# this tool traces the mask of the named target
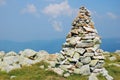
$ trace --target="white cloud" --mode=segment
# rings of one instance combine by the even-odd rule
[[[66,0],[58,4],[57,3],[55,4],[50,4],[43,9],[43,13],[45,13],[45,14],[53,17],[54,18],[59,17],[57,16],[64,15],[71,16],[73,13],[74,9],[71,8]]]
[[[118,16],[111,12],[108,12],[107,14],[110,18],[115,19],[119,18],[118,17]]]
[[[61,28],[62,24],[59,20],[59,22],[57,21],[54,21],[53,20],[52,25],[55,31],[62,32],[62,26]]]
[[[5,5],[6,4],[6,0],[0,0],[0,5]]]
[[[27,4],[27,6],[21,10],[22,15],[23,14],[28,13],[32,14],[36,16],[40,16],[39,15],[38,11],[35,5],[33,4]]]

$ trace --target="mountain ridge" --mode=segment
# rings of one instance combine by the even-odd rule
[[[62,45],[65,41],[65,38],[60,38],[62,39],[47,40],[36,40],[30,41],[26,42],[28,41],[24,42],[19,42],[7,40],[0,40],[0,51],[4,51],[6,52],[13,51],[18,52],[25,49],[29,49],[27,48],[32,49],[36,51],[43,50],[49,51],[47,52],[51,53],[55,53],[60,51],[62,47]],[[120,49],[120,38],[103,38],[102,41],[101,45],[101,49],[103,49],[105,51],[113,52]]]

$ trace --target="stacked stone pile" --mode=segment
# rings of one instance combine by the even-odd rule
[[[99,49],[101,41],[100,36],[99,36],[97,31],[94,26],[94,23],[92,22],[90,13],[85,7],[81,7],[77,16],[74,20],[72,24],[72,28],[71,30],[66,37],[66,41],[63,45],[62,47],[63,47],[57,59],[54,71],[57,72],[57,70],[62,73],[58,73],[58,74],[63,75],[75,73],[76,74],[88,75],[92,73],[97,73],[101,72],[103,67],[104,61],[104,57],[102,53],[103,51],[100,49]]]

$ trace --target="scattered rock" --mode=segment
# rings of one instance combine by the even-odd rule
[[[110,57],[109,58],[110,61],[115,61],[117,58],[114,56]]]
[[[89,77],[89,79],[87,80],[98,80],[98,78],[97,78],[95,73],[92,73]]]
[[[44,65],[41,65],[40,68],[43,69],[45,68]]]
[[[113,65],[117,67],[120,67],[120,64],[115,63],[111,63],[108,65]]]
[[[120,53],[120,50],[116,50],[115,53]]]
[[[24,66],[31,66],[31,65],[39,62],[43,60],[47,62],[49,62],[49,58],[51,58],[47,52],[42,50],[42,51],[37,52],[33,50],[29,49],[25,49],[24,51],[20,51],[19,54],[18,54],[13,51],[11,51],[5,54],[2,50],[0,53],[0,70],[3,71],[10,72],[10,71],[15,69],[22,68]],[[54,61],[57,59],[52,59]],[[43,68],[43,66],[40,67]]]
[[[7,53],[6,54],[5,56],[7,57],[8,56],[18,56],[16,55],[18,54],[13,51],[11,51]]]
[[[10,79],[12,79],[16,78],[16,76],[10,76]]]
[[[69,77],[70,75],[70,73],[66,73],[65,72],[64,77]]]
[[[59,75],[62,76],[64,71],[62,69],[58,68],[53,68],[53,71]]]
[[[33,50],[29,49],[25,49],[24,51],[20,51],[19,54],[24,57],[31,58],[33,57],[38,53]]]
[[[107,70],[104,68],[103,67],[101,74],[102,72],[103,76],[106,76],[104,77],[108,80],[113,80],[113,77],[109,75]]]

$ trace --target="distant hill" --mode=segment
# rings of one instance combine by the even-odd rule
[[[38,40],[27,42],[20,42],[8,41],[4,40],[6,41],[0,41],[0,51],[5,51],[6,52],[13,51],[18,52],[25,49],[32,49],[36,51],[43,50],[45,50],[49,52],[50,53],[52,53],[59,52],[62,47],[62,43],[65,42],[65,39],[58,39],[54,40]]]
[[[35,51],[44,50],[48,51],[50,53],[55,53],[60,51],[62,47],[62,45],[65,41],[65,39],[57,39],[55,40],[38,40],[27,42],[16,42],[4,40],[5,41],[1,40],[0,43],[0,51],[5,51],[6,52],[13,51],[18,52],[22,50],[27,49],[27,48],[35,50]],[[102,41],[101,48],[106,51],[113,52],[116,50],[120,49],[120,39],[116,38],[112,38],[114,39],[108,38],[110,39],[102,39]]]

